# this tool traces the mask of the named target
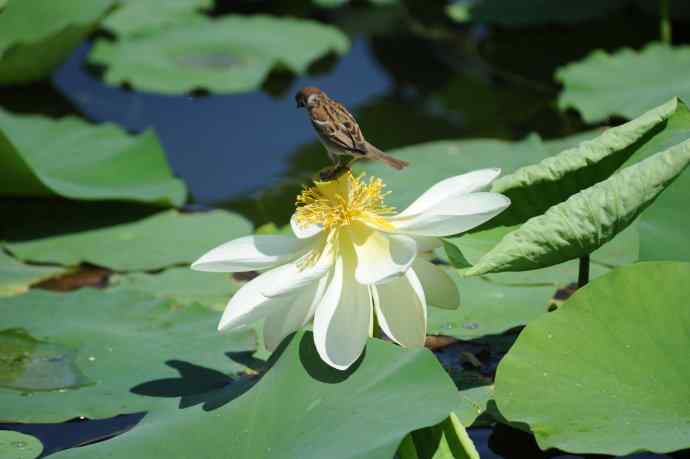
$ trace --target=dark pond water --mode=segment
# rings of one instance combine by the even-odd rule
[[[426,18],[441,13],[431,8],[418,16],[404,15],[399,8],[375,9],[353,7],[327,13],[313,12],[316,18],[334,23],[352,35],[352,49],[340,59],[330,56],[313,65],[308,76],[296,77],[275,71],[260,91],[237,95],[165,96],[109,87],[100,82],[97,70],[88,68],[83,62],[91,44],[85,42],[54,75],[51,84],[0,90],[1,104],[11,110],[62,115],[73,112],[96,122],[113,122],[135,133],[153,127],[160,137],[175,173],[186,181],[195,204],[237,208],[259,224],[273,219],[282,224],[289,215],[295,188],[327,162],[324,152],[315,144],[314,133],[303,112],[295,109],[293,95],[300,86],[317,85],[354,111],[370,141],[385,149],[427,141],[453,138],[490,137],[517,139],[533,131],[547,138],[568,135],[587,128],[575,113],[560,113],[555,107],[558,88],[551,78],[555,67],[581,57],[596,48],[614,49],[624,45],[638,47],[657,36],[656,21],[632,10],[606,20],[589,22],[570,27],[538,27],[525,30],[493,30],[486,27],[436,27]],[[44,425],[0,425],[0,429],[20,430],[38,436],[46,446],[44,454],[102,439],[127,430],[141,418],[139,414],[98,421],[78,420],[68,423]],[[551,458],[582,457],[555,452],[540,452],[531,436],[503,425],[469,429],[482,458]],[[227,2],[224,11],[304,12],[305,2],[243,2]],[[671,457],[641,453],[630,458]],[[686,451],[674,454],[674,458],[689,457]],[[680,29],[676,39],[685,40]]]

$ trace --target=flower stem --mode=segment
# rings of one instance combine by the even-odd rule
[[[589,255],[585,255],[579,258],[578,289],[586,285],[589,281],[590,263],[590,259]]]
[[[398,456],[402,459],[419,459],[414,442],[410,434],[405,436],[398,449]]]
[[[660,0],[660,29],[661,41],[666,44],[670,46],[672,41],[672,33],[670,13],[670,4],[671,0]]]

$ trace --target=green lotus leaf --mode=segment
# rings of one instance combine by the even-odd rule
[[[597,453],[619,455],[645,450],[662,453],[690,447],[690,404],[687,382],[690,377],[690,359],[679,358],[690,345],[690,310],[687,305],[690,264],[674,262],[639,263],[615,270],[580,289],[557,311],[546,315],[528,324],[497,369],[495,398],[501,413],[511,421],[528,423],[541,449],[554,448],[576,453]]]
[[[28,265],[20,262],[0,250],[0,297],[10,296],[26,292],[30,286],[41,281],[58,276],[66,271],[63,267]]]
[[[459,22],[475,22],[497,24],[508,26],[524,26],[554,23],[573,24],[590,19],[605,16],[629,3],[629,0],[611,0],[604,2],[593,0],[569,0],[558,2],[547,0],[478,0],[470,2],[459,2],[451,4],[448,8],[448,13],[451,18]]]
[[[22,0],[9,2],[0,13],[0,84],[23,83],[41,79],[49,75],[72,51],[96,25],[112,4],[112,0]]]
[[[633,118],[671,98],[678,96],[686,100],[690,100],[690,85],[684,76],[690,68],[690,47],[669,47],[662,44],[652,43],[640,51],[623,49],[611,54],[598,49],[582,60],[567,65],[557,70],[556,77],[563,84],[564,89],[559,99],[559,106],[564,109],[571,107],[577,109],[588,123],[598,122],[615,115]]]
[[[186,214],[172,210],[168,210],[135,222],[81,232],[16,243],[8,243],[4,246],[22,260],[54,263],[71,266],[86,262],[118,271],[143,271],[190,263],[212,248],[237,237],[250,233],[252,227],[245,218],[239,215],[220,210],[210,212]]]
[[[491,272],[532,270],[553,265],[589,254],[607,242],[633,222],[644,209],[651,205],[659,194],[683,171],[690,161],[690,140],[686,140],[624,169],[607,179],[574,195],[566,201],[552,207],[544,214],[530,219],[519,228],[507,235],[475,265],[466,271],[466,275],[477,275]]]
[[[173,177],[162,149],[154,133],[150,131],[138,136],[130,136],[121,129],[111,124],[95,126],[73,117],[55,120],[39,116],[15,115],[0,109],[0,167],[3,171],[3,180],[0,186],[0,196],[58,196],[83,200],[110,200],[133,201],[169,206],[181,206],[187,197],[184,183]]]
[[[120,276],[115,279],[111,279],[111,283],[117,288],[140,291],[159,298],[167,299],[177,304],[186,305],[198,303],[218,311],[222,311],[230,298],[240,287],[241,283],[233,278],[230,274],[222,273],[214,273],[193,271],[188,267],[180,267],[178,268],[171,268],[157,274],[139,273],[132,273]]]
[[[6,430],[0,431],[0,457],[7,459],[34,459],[40,456],[43,450],[43,446],[40,440],[33,436],[14,431]]]
[[[150,33],[154,34],[165,28],[191,20],[196,17],[199,10],[213,8],[213,0],[118,0],[119,4],[118,9],[109,15],[103,22],[102,27],[119,36],[129,36]]]
[[[199,305],[182,307],[172,302],[134,291],[104,292],[88,288],[66,294],[35,290],[16,297],[0,299],[3,320],[0,335],[0,403],[3,407],[0,420],[8,422],[56,422],[78,417],[101,418],[147,410],[166,404],[177,406],[178,400],[170,401],[171,394],[183,395],[229,383],[231,377],[246,368],[230,360],[225,353],[247,351],[255,349],[255,337],[251,329],[221,336],[216,330],[218,314]],[[156,395],[156,388],[167,392]]]
[[[556,155],[548,157],[536,164],[523,167],[512,173],[498,178],[492,186],[492,191],[507,195],[511,200],[511,206],[497,218],[502,224],[511,225],[523,222],[530,218],[544,213],[548,208],[565,200],[576,193],[589,187],[607,178],[633,155],[645,156],[652,152],[660,151],[660,147],[672,142],[677,143],[690,137],[690,122],[686,105],[677,99],[672,100],[623,125],[606,130],[594,139],[585,141]]]
[[[107,441],[58,453],[55,459],[122,457],[134,454],[139,457],[196,457],[200,451],[221,451],[225,457],[256,459],[279,457],[322,458],[371,458],[392,457],[404,436],[411,431],[438,423],[444,419],[457,399],[457,391],[431,352],[424,349],[403,349],[381,340],[370,340],[363,358],[345,373],[329,367],[321,361],[314,347],[312,333],[297,333],[287,340],[273,365],[253,388],[236,398],[233,386],[225,387],[195,397],[200,405],[181,410],[169,404],[166,409],[153,410],[131,431]]]
[[[164,93],[182,93],[197,89],[207,89],[211,91],[227,93],[250,91],[259,87],[272,68],[281,65],[296,73],[304,73],[310,63],[330,52],[342,54],[349,49],[349,40],[345,35],[333,27],[308,20],[262,16],[227,16],[217,19],[189,15],[187,20],[163,29],[158,33],[133,37],[124,37],[114,42],[99,39],[89,57],[90,62],[107,66],[105,77],[106,82],[114,85],[128,82],[138,89]]]

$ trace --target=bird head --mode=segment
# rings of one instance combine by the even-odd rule
[[[295,97],[297,105],[297,108],[309,107],[313,105],[318,99],[326,95],[317,87],[305,87],[298,92]]]

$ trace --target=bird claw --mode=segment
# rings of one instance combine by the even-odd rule
[[[326,168],[319,172],[319,181],[331,181],[337,179],[344,174],[351,171],[349,166],[349,162],[345,163],[339,162],[339,163],[331,167]]]

